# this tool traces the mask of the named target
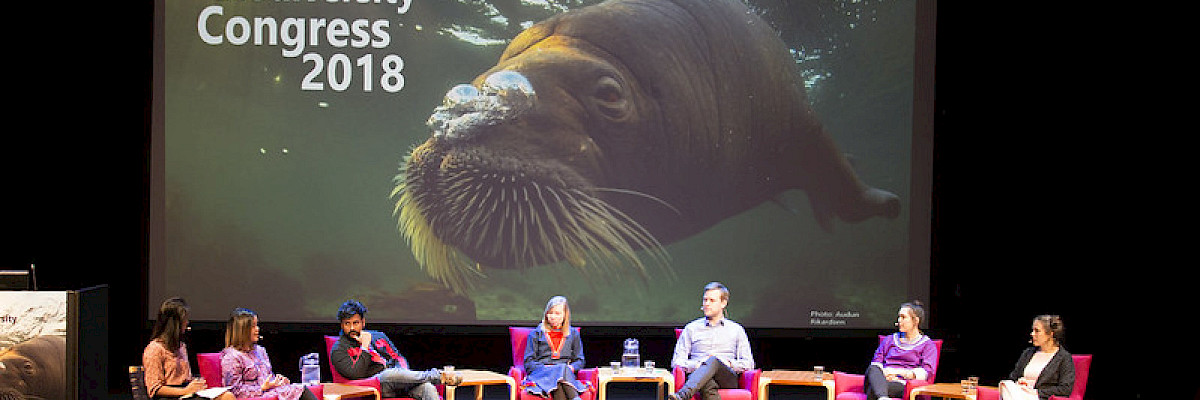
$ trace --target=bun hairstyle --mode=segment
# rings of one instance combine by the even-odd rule
[[[1062,319],[1059,315],[1039,315],[1034,319],[1034,323],[1041,322],[1045,330],[1050,333],[1054,341],[1060,346],[1063,344],[1065,337],[1065,328]]]
[[[917,321],[917,326],[924,322],[925,314],[922,304],[919,300],[914,300],[909,302],[903,303],[900,308],[903,309],[908,309],[912,315]]]

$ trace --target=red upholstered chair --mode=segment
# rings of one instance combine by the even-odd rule
[[[1088,354],[1074,354],[1072,356],[1075,369],[1075,381],[1073,391],[1067,399],[1074,400],[1082,400],[1084,397],[1092,359],[1092,355]],[[1057,396],[1051,396],[1050,400],[1061,399],[1065,399]]]
[[[753,369],[742,373],[738,388],[734,389],[717,389],[722,400],[757,400],[758,396],[757,392],[758,380],[761,374],[761,369]],[[679,390],[682,385],[686,382],[686,373],[682,367],[675,367],[673,370],[676,390]],[[677,341],[683,330],[679,328],[675,328],[675,334]],[[700,400],[700,396],[698,392],[693,396],[693,400]]]
[[[835,389],[835,396],[836,400],[863,400],[867,398],[864,389],[864,375],[834,371]],[[915,388],[928,385],[934,383],[940,357],[942,345],[942,340],[932,340],[937,349],[938,355],[932,362],[933,370],[927,380],[910,380],[906,382],[903,398],[905,399],[909,398],[909,393]],[[878,340],[882,341],[891,337],[891,335],[880,335]]]
[[[1050,396],[1050,400],[1082,400],[1084,396],[1092,358],[1091,354],[1074,354],[1072,356],[1075,369],[1075,382],[1072,392],[1069,397]],[[978,394],[977,400],[999,400],[1000,397],[998,389],[980,387]]]
[[[975,400],[1001,400],[1000,391],[996,388],[987,387],[979,386]]]
[[[332,358],[330,355],[333,348],[339,337],[335,336],[324,336],[326,348],[325,357],[328,361],[331,373],[331,379],[333,383],[342,383],[359,386],[369,386],[374,388],[382,393],[382,390],[378,378],[374,376],[362,379],[354,380],[349,379],[342,376],[337,372],[332,363]],[[400,365],[405,368],[408,368],[408,364],[405,358],[401,355],[400,360]],[[406,397],[399,397],[397,398],[383,398],[386,399],[403,399],[412,400],[412,398]],[[438,385],[439,395],[443,395],[443,387]]]
[[[510,339],[512,354],[512,366],[507,374],[520,385],[523,381],[525,374],[523,362],[528,336],[535,329],[527,327],[509,327]],[[592,389],[579,394],[582,400],[594,400],[597,393],[598,378],[596,368],[584,368],[576,373],[577,380],[591,384]],[[545,400],[541,397],[531,394],[521,388],[517,388],[518,394],[518,400]],[[580,334],[580,327],[573,327],[574,334]]]
[[[225,385],[222,379],[220,353],[197,353],[197,362],[200,375],[210,387],[224,386]],[[322,398],[322,387],[319,385],[309,387],[310,391],[319,398]],[[275,400],[276,396],[262,397],[246,398],[250,400]]]

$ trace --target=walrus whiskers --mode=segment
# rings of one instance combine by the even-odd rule
[[[598,191],[612,192],[617,193],[633,195],[637,197],[642,197],[653,201],[669,209],[679,216],[683,214],[676,208],[667,202],[654,196],[644,193],[632,190],[619,189],[613,188],[598,188],[591,188],[591,190]]]
[[[394,213],[400,217],[398,221],[400,231],[412,249],[414,257],[430,276],[460,293],[473,287],[473,277],[483,277],[482,272],[477,268],[472,269],[470,265],[456,249],[437,238],[420,209],[415,198],[406,188],[405,184],[401,183],[392,192],[393,197],[399,196]]]
[[[418,264],[431,276],[456,292],[463,293],[474,288],[476,279],[487,277],[480,269],[489,265],[475,262],[460,249],[446,243],[431,227],[438,226],[441,234],[461,238],[484,256],[502,263],[501,267],[521,268],[547,264],[562,260],[587,275],[602,273],[615,274],[633,267],[643,279],[647,277],[647,261],[642,260],[637,250],[645,249],[650,262],[663,267],[669,266],[669,257],[658,241],[643,227],[627,215],[583,189],[560,187],[501,173],[483,173],[477,170],[441,171],[449,184],[441,185],[413,179],[406,162],[396,180],[396,185],[390,194],[397,201],[393,213],[397,217],[398,229],[411,248]],[[601,192],[636,193],[618,189],[600,189]],[[674,208],[659,200],[655,200],[669,208]],[[435,207],[441,211],[430,214]]]

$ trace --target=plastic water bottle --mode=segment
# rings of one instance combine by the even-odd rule
[[[639,343],[637,339],[630,338],[625,340],[624,345],[624,351],[622,355],[622,368],[638,368],[641,364],[639,350]]]
[[[315,385],[320,384],[321,379],[320,372],[320,359],[318,353],[309,353],[309,354],[302,356],[300,360],[301,380],[304,385]]]

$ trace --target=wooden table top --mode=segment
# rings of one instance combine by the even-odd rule
[[[466,370],[456,370],[452,372],[462,377],[463,379],[459,386],[465,385],[497,383],[507,383],[511,378],[507,375],[485,370],[474,370],[468,369]]]
[[[772,370],[771,370],[761,372],[760,378],[769,378],[774,383],[805,382],[817,382],[832,379],[832,373],[823,373],[819,380],[813,371]]]
[[[963,391],[961,383],[936,383],[924,386],[913,389],[910,394],[910,398],[914,398],[918,395],[927,395],[947,398],[966,399],[974,399],[977,395],[974,393],[968,394]],[[977,386],[977,388],[994,388],[989,386]]]
[[[348,396],[353,397],[371,394],[377,394],[375,388],[368,386],[361,386],[339,383],[322,383],[322,391],[325,396],[337,396],[338,398]]]
[[[647,380],[660,379],[673,379],[673,375],[671,371],[663,368],[656,368],[651,372],[646,372],[643,368],[635,367],[621,368],[621,372],[616,372],[610,367],[597,367],[597,374],[601,379],[610,380],[622,379],[623,380],[639,380],[643,379]]]

